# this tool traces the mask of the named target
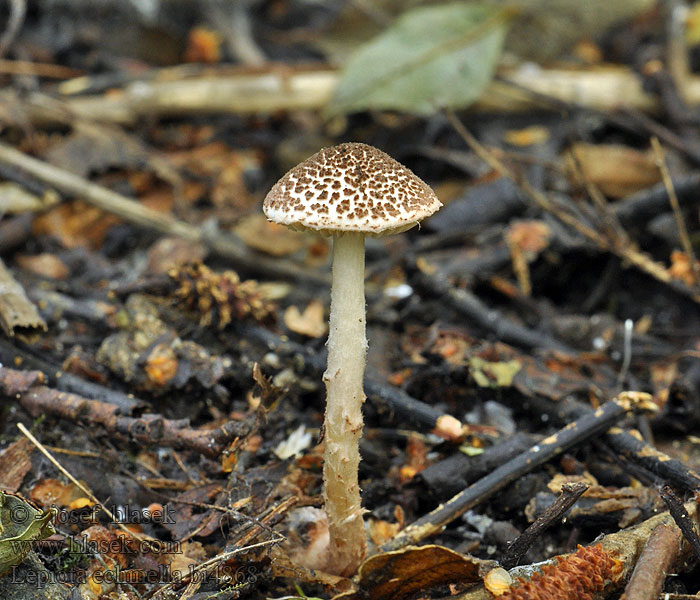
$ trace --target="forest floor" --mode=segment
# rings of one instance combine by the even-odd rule
[[[0,596],[7,599],[294,598],[398,599],[429,598],[608,598],[693,598],[700,592],[697,493],[700,487],[700,136],[695,51],[672,34],[674,2],[649,7],[605,30],[581,30],[583,37],[529,63],[507,42],[503,61],[475,104],[462,109],[330,111],[328,103],[341,75],[333,60],[352,39],[347,11],[365,3],[313,3],[300,0],[172,3],[161,2],[158,15],[145,15],[145,3],[9,2],[0,47],[0,371],[0,573]],[[366,240],[367,364],[359,478],[369,542],[368,559],[354,577],[319,570],[314,553],[325,541],[322,490],[325,345],[330,297],[331,240],[313,232],[297,233],[267,221],[260,206],[268,190],[285,172],[323,147],[350,141],[374,145],[411,169],[434,189],[444,207],[405,234]],[[366,8],[355,29],[383,30],[391,19]],[[520,595],[505,590],[520,576]]]

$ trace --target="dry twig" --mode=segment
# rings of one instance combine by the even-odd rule
[[[501,566],[506,569],[516,566],[519,560],[542,532],[562,518],[588,488],[586,484],[579,482],[571,484],[564,484],[558,497],[523,533],[510,543],[500,562]]]
[[[651,137],[651,143],[662,178],[675,219],[681,244],[685,253],[689,260],[691,267],[695,274],[697,281],[700,281],[700,266],[695,255],[685,222],[681,210],[679,202],[668,168],[660,142],[656,137]]]
[[[666,524],[659,524],[652,532],[636,564],[631,577],[620,600],[657,600],[671,564],[675,561],[680,549],[681,534],[679,528]]]
[[[694,523],[689,512],[683,503],[670,486],[666,485],[661,489],[660,493],[661,497],[667,506],[671,515],[678,526],[683,535],[695,554],[696,558],[700,559],[700,538],[697,533]]]
[[[685,491],[695,491],[700,490],[700,474],[681,461],[658,450],[651,445],[639,439],[626,430],[617,427],[613,427],[605,434],[604,441],[611,446],[615,454],[636,464],[656,476],[661,477],[675,486]]]

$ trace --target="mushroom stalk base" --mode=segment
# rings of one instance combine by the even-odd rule
[[[367,344],[365,330],[364,261],[364,235],[356,233],[345,233],[334,236],[330,319],[327,368],[323,378],[326,386],[327,400],[324,427],[324,497],[330,536],[330,549],[328,571],[342,575],[353,575],[366,554],[367,542],[358,480],[359,442],[363,428],[362,405],[364,401],[363,382]]]

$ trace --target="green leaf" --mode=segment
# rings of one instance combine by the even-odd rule
[[[55,533],[51,523],[57,512],[55,508],[44,511],[40,511],[20,496],[0,491],[0,577],[9,572],[12,568],[22,562],[31,549],[32,543],[43,539]]]
[[[449,107],[453,108],[464,107],[476,100],[492,78],[499,58],[508,23],[515,12],[510,8],[496,8],[476,3],[458,3],[416,8],[402,15],[384,32],[361,48],[350,60],[344,71],[331,103],[327,108],[328,115],[332,115],[367,109],[391,109],[423,114],[430,114],[441,108]]]

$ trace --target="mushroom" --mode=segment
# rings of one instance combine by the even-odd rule
[[[366,555],[367,543],[358,479],[359,443],[363,427],[362,406],[364,401],[363,382],[366,354],[364,276],[365,259],[364,238],[398,233],[409,229],[439,209],[442,205],[430,187],[411,171],[377,148],[359,143],[346,143],[322,150],[287,172],[273,187],[264,200],[263,210],[269,220],[297,230],[314,230],[333,237],[332,279],[327,368],[323,377],[327,393],[324,427],[324,506],[328,520],[330,543],[325,570],[339,575],[352,575]]]

